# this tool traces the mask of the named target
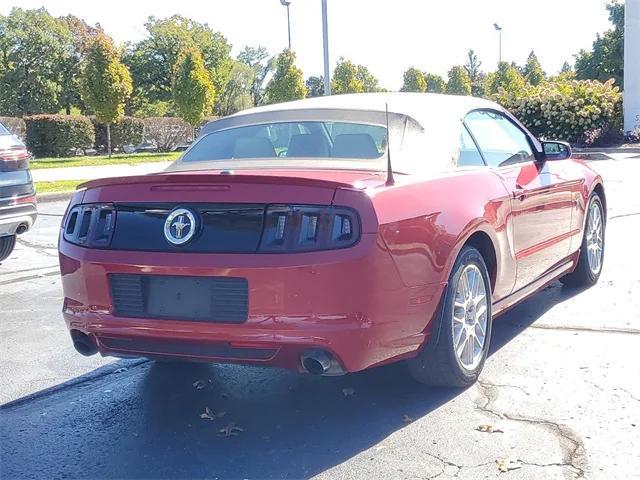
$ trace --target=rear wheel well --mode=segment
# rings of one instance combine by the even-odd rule
[[[494,290],[496,282],[497,270],[497,264],[496,253],[491,238],[485,233],[481,231],[477,231],[469,237],[464,244],[473,247],[479,251],[483,258],[487,267],[491,283],[492,292]]]
[[[602,203],[603,211],[604,216],[606,221],[607,215],[607,204],[604,189],[602,184],[598,183],[594,188],[594,192],[598,194]]]

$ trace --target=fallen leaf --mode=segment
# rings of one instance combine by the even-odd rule
[[[126,367],[124,367],[116,369],[113,373],[116,374],[122,373],[128,370]]]
[[[219,430],[219,434],[224,437],[237,436],[239,435],[239,433],[244,431],[244,429],[238,426],[234,423],[230,423],[225,427]]]
[[[343,388],[342,391],[343,395],[346,397],[354,396],[355,394],[355,389],[351,387],[346,387],[348,388]]]
[[[408,424],[413,422],[413,418],[405,414],[403,417],[403,422]]]
[[[206,407],[204,412],[200,414],[200,418],[205,419],[207,419],[213,421],[226,415],[226,412],[220,412],[216,414],[208,407]]]
[[[521,465],[508,459],[500,459],[496,460],[497,467],[499,471],[505,473],[509,471],[518,469],[523,467]]]
[[[475,429],[478,431],[486,433],[505,433],[500,429],[496,428],[491,425],[485,424],[481,425],[480,425]]]
[[[208,386],[212,386],[213,382],[209,379],[206,381],[202,380],[198,380],[196,381],[192,384],[197,390],[201,390],[207,387]]]

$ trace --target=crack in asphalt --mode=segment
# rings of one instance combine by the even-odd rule
[[[21,238],[17,238],[17,242],[22,245],[28,248],[31,248],[44,255],[52,257],[58,257],[57,250],[57,246],[44,247],[46,246],[39,245]],[[50,250],[53,250],[57,253],[51,253]]]
[[[640,402],[640,399],[638,398],[628,390],[622,387],[618,387],[618,389],[624,392],[630,397],[637,402]]]
[[[478,390],[485,401],[482,404],[476,403],[477,409],[485,413],[493,416],[511,421],[529,424],[544,427],[559,439],[561,447],[565,453],[564,463],[537,464],[520,460],[518,462],[542,467],[555,466],[567,467],[572,469],[576,475],[575,478],[584,478],[585,474],[584,467],[586,463],[586,458],[584,444],[572,430],[568,426],[546,419],[520,416],[498,411],[492,405],[498,396],[498,389],[492,384],[477,379]],[[565,446],[568,443],[570,447]]]
[[[47,277],[60,275],[60,271],[56,269],[56,271],[38,274],[21,277],[16,278],[2,281],[0,281],[0,286],[3,285],[13,284],[25,281],[27,281]]]

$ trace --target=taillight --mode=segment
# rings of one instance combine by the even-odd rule
[[[87,204],[73,207],[67,212],[63,226],[63,236],[66,241],[82,246],[98,248],[109,247],[115,226],[116,212],[114,205],[110,204]]]
[[[265,225],[259,250],[263,252],[293,252],[336,249],[349,247],[357,243],[360,237],[360,219],[354,210],[343,207],[322,207],[298,205],[272,205],[267,208],[265,219]]]

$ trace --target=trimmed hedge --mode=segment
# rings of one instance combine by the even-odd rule
[[[142,119],[131,117],[124,117],[111,125],[111,143],[112,149],[120,149],[125,145],[131,144],[138,145],[143,139],[145,125]],[[93,115],[90,119],[93,125],[95,132],[95,147],[97,151],[106,152],[107,148],[107,131],[106,124],[98,121]]]
[[[536,87],[530,87],[522,97],[504,100],[504,105],[514,113],[533,133],[542,138],[560,140],[581,144],[592,144],[608,132],[621,130],[622,96],[618,88],[614,86],[612,81],[603,83],[598,81],[559,80],[542,84]]]
[[[6,117],[0,116],[0,123],[6,127],[12,134],[16,135],[24,141],[26,134],[26,125],[23,119],[18,117]]]
[[[54,115],[44,114],[25,117],[26,129],[26,144],[36,157],[52,156],[57,157],[67,156],[74,153],[78,149],[85,149],[92,148],[95,140],[94,128],[91,122],[87,117],[70,115]]]

